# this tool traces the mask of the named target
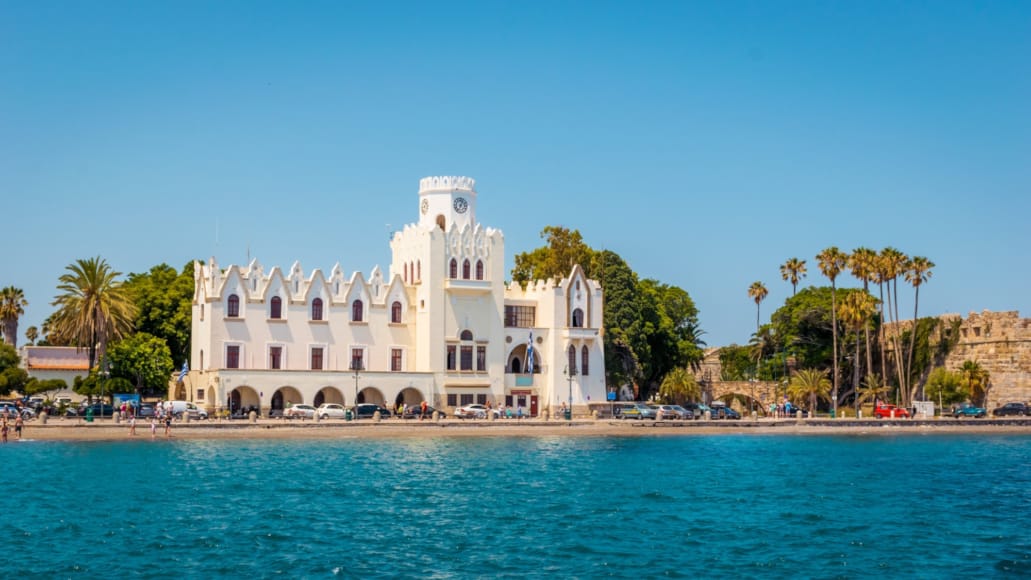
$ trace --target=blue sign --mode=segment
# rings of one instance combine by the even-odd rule
[[[616,393],[613,391],[611,391],[607,393],[607,400],[610,401],[615,401],[616,399]]]

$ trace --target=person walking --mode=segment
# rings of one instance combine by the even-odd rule
[[[156,436],[156,432],[157,424],[155,417],[152,416],[150,422],[150,430],[152,438],[153,440]]]
[[[129,432],[129,436],[136,436],[136,418],[135,414],[131,414],[128,419],[130,427]]]
[[[164,433],[166,438],[170,438],[170,430],[172,419],[172,414],[166,412],[164,419]]]
[[[18,440],[22,440],[23,426],[23,419],[20,413],[15,420],[15,433]]]
[[[8,440],[8,430],[9,432],[8,422],[6,416],[2,420],[2,425],[0,425],[0,440],[5,444]]]
[[[427,412],[428,405],[426,401],[424,399],[421,403],[420,408],[420,420],[424,419]]]

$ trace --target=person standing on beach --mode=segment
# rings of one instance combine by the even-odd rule
[[[131,436],[136,436],[136,418],[135,414],[130,415],[128,420],[130,425],[129,434]]]
[[[156,420],[152,415],[150,422],[150,430],[152,438],[153,440],[156,436],[156,431],[157,425]]]
[[[165,414],[164,423],[165,429],[164,433],[166,438],[170,438],[170,430],[172,418],[171,413],[166,412]]]
[[[22,440],[23,424],[23,417],[19,414],[15,420],[15,433],[18,440]]]
[[[8,433],[9,429],[7,419],[5,416],[2,420],[2,426],[0,426],[0,439],[5,444],[8,440]]]

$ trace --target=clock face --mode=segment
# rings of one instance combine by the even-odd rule
[[[424,199],[421,204],[421,212],[422,214],[426,214],[429,208],[429,204],[428,200]]]
[[[454,210],[458,213],[465,213],[468,207],[468,203],[466,199],[461,197],[456,197],[453,203]]]

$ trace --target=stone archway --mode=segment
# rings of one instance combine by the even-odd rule
[[[341,391],[335,387],[327,386],[320,390],[314,397],[313,406],[318,407],[324,404],[331,403],[345,405],[345,399]]]
[[[289,405],[303,403],[303,397],[299,391],[295,388],[290,386],[284,386],[276,390],[273,394],[270,403],[270,416],[281,416],[285,408]]]
[[[429,401],[419,390],[413,387],[408,387],[403,390],[396,396],[394,401],[395,407],[399,404],[405,404],[411,406],[416,406],[421,404],[425,400]]]
[[[386,407],[386,399],[381,391],[375,387],[367,387],[359,391],[357,398],[357,404],[368,403],[375,404]]]
[[[238,386],[229,393],[228,400],[228,404],[231,415],[241,415],[253,410],[260,413],[260,398],[258,392],[251,387],[247,386]]]
[[[510,351],[506,360],[506,371],[513,374],[526,374],[527,348],[527,344],[519,344]],[[544,363],[541,354],[541,350],[534,346],[533,353],[533,374],[539,374]]]

